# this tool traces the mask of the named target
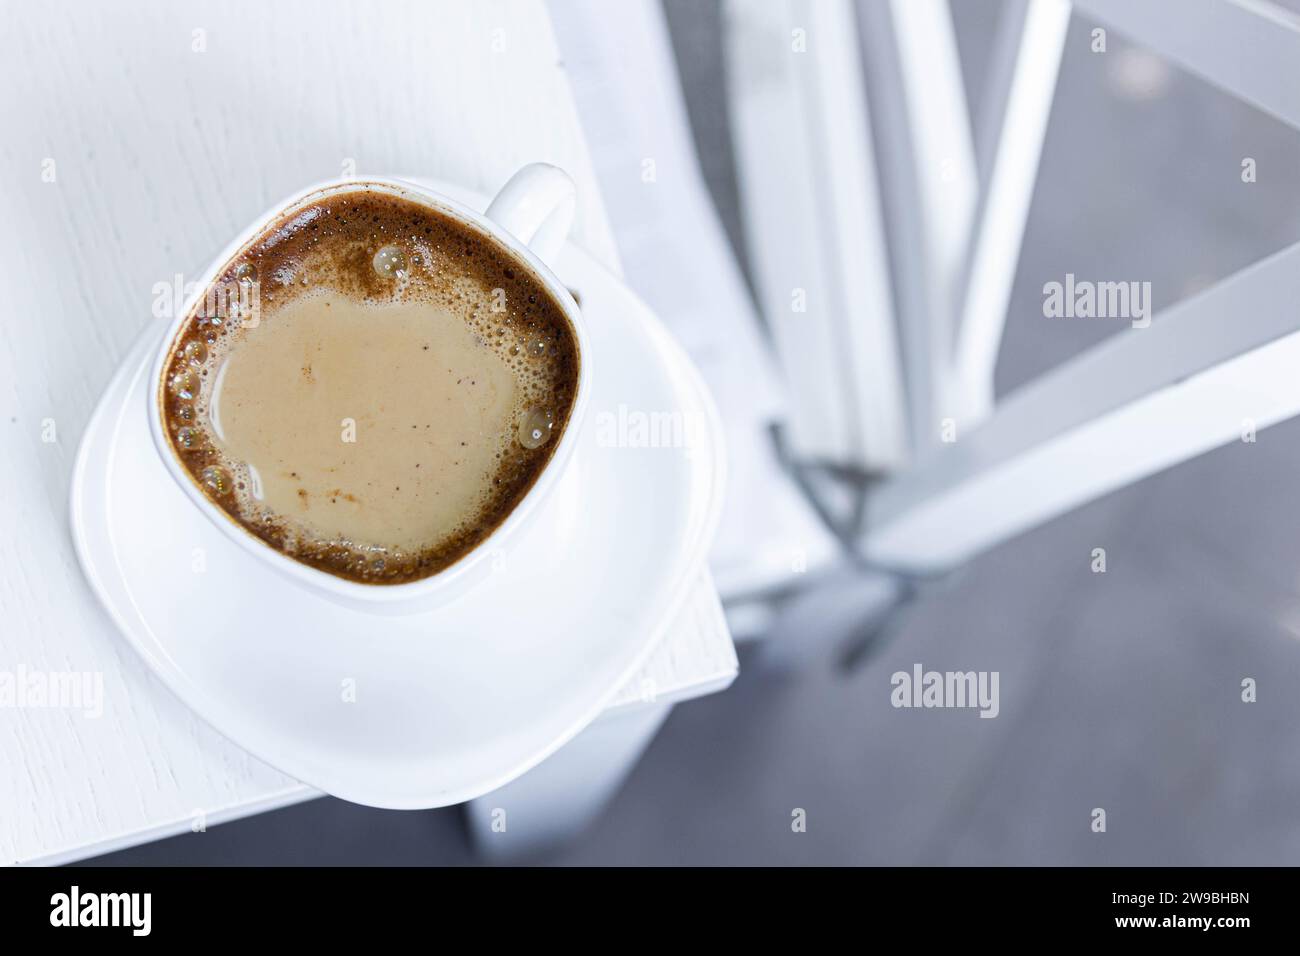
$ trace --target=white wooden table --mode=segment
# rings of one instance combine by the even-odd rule
[[[75,560],[67,523],[67,486],[81,431],[118,362],[150,317],[155,284],[198,271],[229,236],[279,198],[304,185],[349,171],[435,176],[490,194],[525,161],[546,160],[568,169],[580,186],[576,240],[616,270],[617,256],[545,8],[531,2],[304,2],[213,4],[140,0],[120,9],[89,2],[12,6],[0,90],[6,133],[0,143],[5,228],[0,238],[0,614],[0,672],[93,672],[102,675],[105,707],[98,719],[71,710],[0,706],[0,863],[67,861],[306,799],[316,793],[253,758],[204,724],[153,680],[98,607]],[[502,800],[531,801],[543,822],[526,839],[554,838],[597,808],[659,725],[672,702],[724,687],[736,675],[735,655],[711,581],[705,578],[651,662],[591,727],[541,766],[471,809],[477,820]]]

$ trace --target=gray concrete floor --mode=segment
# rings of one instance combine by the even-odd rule
[[[678,707],[621,793],[587,836],[544,862],[600,864],[830,863],[959,864],[1296,864],[1300,853],[1300,421],[1262,431],[1256,444],[1233,444],[1102,499],[984,555],[944,584],[903,620],[898,638],[862,669],[844,676],[825,657],[794,673],[771,673],[744,656],[740,680],[730,691]],[[1088,52],[1088,23],[1073,23],[997,375],[1004,393],[1119,328],[1106,322],[1043,319],[1041,285],[1070,271],[1081,278],[1150,280],[1160,307],[1300,238],[1300,136],[1197,80],[1128,49],[1115,35],[1105,56]],[[324,800],[100,859],[120,863],[471,863],[455,810],[416,814],[378,811]],[[670,0],[668,8],[706,175],[734,241],[741,235],[723,113],[715,6]],[[900,711],[889,706],[889,675],[916,662],[937,670],[1000,670],[1001,714],[987,721],[968,711]],[[962,0],[956,6],[967,72],[976,75],[997,3]],[[1092,574],[1088,561],[1095,546],[1108,550],[1108,573]],[[1240,183],[1240,162],[1247,155],[1258,161],[1258,183]],[[791,833],[790,813],[797,806],[808,811],[807,833]],[[1257,679],[1259,702],[1242,703],[1240,682]],[[1094,807],[1107,810],[1107,833],[1089,830]]]

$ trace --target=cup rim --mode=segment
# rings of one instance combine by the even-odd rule
[[[590,345],[580,309],[568,289],[539,257],[515,236],[483,214],[424,185],[397,177],[370,176],[324,180],[298,191],[261,214],[214,259],[170,321],[157,346],[150,367],[147,411],[153,443],[169,474],[197,506],[230,540],[292,579],[348,603],[380,607],[450,593],[470,582],[472,572],[489,554],[492,545],[513,537],[556,485],[575,448],[590,390]],[[481,231],[502,244],[526,266],[560,304],[574,336],[578,354],[578,376],[568,421],[552,454],[530,487],[502,521],[477,544],[448,567],[422,579],[394,584],[372,584],[347,580],[293,559],[255,536],[209,499],[181,464],[166,434],[159,398],[171,345],[196,303],[226,266],[275,219],[315,199],[342,192],[365,190],[374,187],[427,205]]]

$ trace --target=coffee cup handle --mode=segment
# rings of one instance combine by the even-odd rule
[[[568,174],[554,165],[538,162],[520,168],[501,189],[488,207],[486,217],[522,242],[549,267],[553,267],[559,252],[572,226],[576,208],[576,186]]]

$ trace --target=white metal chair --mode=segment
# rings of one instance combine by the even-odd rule
[[[1266,0],[1006,0],[979,116],[970,121],[947,0],[725,0],[733,130],[749,246],[764,314],[794,400],[787,442],[792,462],[859,563],[899,577],[944,573],[993,545],[1109,491],[1300,412],[1300,244],[1292,245],[1162,312],[1146,327],[1127,329],[995,402],[993,374],[1066,33],[1073,9],[1294,127],[1300,128],[1300,16]]]

